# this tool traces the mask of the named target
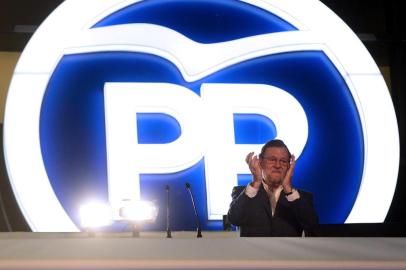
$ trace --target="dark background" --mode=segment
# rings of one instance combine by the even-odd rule
[[[398,182],[391,207],[383,224],[327,224],[320,226],[321,234],[327,236],[406,236],[406,187],[404,179],[406,171],[405,164],[405,141],[402,137],[405,133],[406,87],[405,79],[406,73],[406,19],[406,15],[402,6],[403,1],[391,0],[323,0],[322,2],[335,12],[360,38],[382,71],[389,89],[395,109],[399,128],[400,144],[400,158]],[[0,0],[0,51],[21,52],[38,25],[63,1],[59,0]],[[2,123],[0,129],[0,231],[30,231],[17,205],[9,183],[4,163],[2,139]],[[382,179],[382,185],[385,185],[385,179]],[[381,142],[384,144],[392,142]]]

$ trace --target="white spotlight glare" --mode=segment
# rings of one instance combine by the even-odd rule
[[[90,203],[83,204],[80,208],[79,213],[80,217],[81,225],[86,228],[93,228],[105,226],[112,224],[112,212],[110,206],[104,203],[98,202],[88,202]]]
[[[119,215],[125,220],[131,221],[134,222],[153,222],[155,221],[158,214],[158,207],[151,201],[146,201],[136,200],[132,201],[125,201],[125,203],[120,209]]]

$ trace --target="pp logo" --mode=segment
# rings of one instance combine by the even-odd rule
[[[4,130],[7,167],[14,191],[24,215],[34,231],[78,231],[77,210],[80,202],[88,198],[97,198],[108,201],[115,210],[124,199],[143,197],[163,202],[162,185],[169,184],[179,191],[187,180],[194,186],[204,229],[213,229],[219,226],[218,218],[227,211],[232,186],[247,183],[248,171],[243,161],[246,154],[273,137],[282,137],[299,159],[294,180],[296,186],[313,191],[316,195],[316,205],[322,222],[382,222],[390,205],[396,183],[399,150],[396,119],[386,86],[374,62],[355,35],[330,11],[318,1],[148,1],[89,1],[65,1],[41,26],[24,51],[16,68],[7,101]],[[180,214],[175,221],[175,229],[193,228],[193,217]],[[174,208],[181,214],[189,203],[180,192],[175,192]],[[379,179],[386,179],[385,186],[380,185]],[[390,146],[380,141],[391,141]]]

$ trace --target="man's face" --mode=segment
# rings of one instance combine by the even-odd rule
[[[261,161],[261,165],[264,175],[266,183],[273,185],[281,185],[284,178],[290,165],[289,155],[287,151],[284,147],[270,147],[267,148]]]

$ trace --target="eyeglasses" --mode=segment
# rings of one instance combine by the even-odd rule
[[[288,165],[289,164],[288,160],[283,158],[279,159],[278,159],[275,157],[264,157],[263,160],[264,160],[266,164],[273,165],[277,164],[279,161],[280,166],[283,166],[284,167]]]

